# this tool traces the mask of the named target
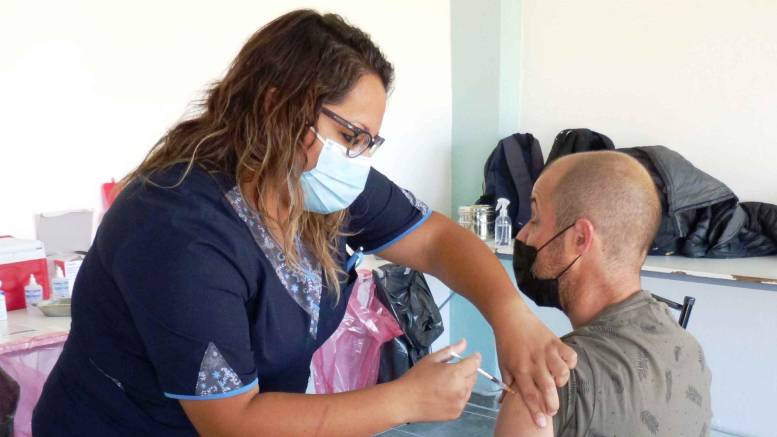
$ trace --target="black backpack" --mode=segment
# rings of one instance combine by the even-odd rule
[[[514,238],[522,227],[531,218],[531,194],[533,186],[544,166],[542,151],[538,140],[528,133],[524,134],[517,133],[501,139],[485,163],[483,195],[477,200],[476,204],[486,204],[496,207],[498,198],[505,198],[509,200],[508,215],[511,219]]]
[[[559,158],[566,155],[580,152],[604,150],[611,150],[615,149],[614,145],[610,138],[603,134],[584,128],[579,128],[575,129],[567,129],[563,130],[557,134],[547,160],[546,165]]]

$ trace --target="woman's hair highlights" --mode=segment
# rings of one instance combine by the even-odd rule
[[[193,115],[172,127],[155,145],[140,166],[123,179],[122,186],[138,178],[148,182],[152,173],[179,164],[187,164],[179,184],[194,166],[210,172],[221,172],[232,175],[239,184],[250,182],[255,192],[245,196],[268,223],[281,233],[285,257],[292,266],[299,266],[299,252],[294,243],[297,234],[322,265],[327,282],[333,286],[339,299],[339,275],[343,270],[336,261],[337,245],[346,211],[323,215],[305,211],[299,179],[305,165],[305,152],[312,144],[304,144],[305,133],[318,117],[322,104],[337,104],[364,74],[377,74],[387,91],[393,80],[393,67],[366,34],[335,14],[320,14],[311,10],[298,10],[286,14],[267,24],[250,37],[234,60],[224,78],[211,87]],[[288,204],[288,216],[271,220],[264,201],[279,190],[284,202]]]

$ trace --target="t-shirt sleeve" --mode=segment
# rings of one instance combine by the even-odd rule
[[[580,344],[580,339],[573,337],[566,337],[562,340],[573,348],[578,353],[578,362],[576,368],[571,371],[569,381],[565,386],[558,389],[559,403],[559,410],[553,418],[554,432],[557,437],[574,437],[587,435],[587,425],[592,417],[595,399],[594,392],[593,369],[589,358],[584,349]]]
[[[257,373],[250,340],[250,329],[246,306],[249,292],[248,283],[230,252],[224,230],[200,211],[180,205],[187,200],[170,196],[173,202],[167,207],[180,209],[181,213],[171,214],[137,231],[113,255],[111,270],[128,308],[165,396],[176,399],[218,399],[243,393],[257,385]]]
[[[347,242],[350,247],[355,250],[362,250],[366,253],[378,253],[387,249],[417,228],[431,216],[432,211],[426,204],[419,200],[410,192],[399,187],[382,174],[373,168],[370,171],[365,188],[349,208],[349,220],[345,229],[349,235]]]

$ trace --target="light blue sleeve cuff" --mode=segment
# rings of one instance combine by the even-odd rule
[[[374,254],[379,253],[387,249],[395,244],[411,233],[416,229],[422,225],[431,216],[433,211],[430,209],[428,209],[420,220],[396,237],[388,242],[382,245],[377,248],[363,252],[366,254]]]
[[[228,398],[242,394],[247,392],[258,385],[258,378],[255,378],[252,382],[238,389],[232,390],[228,392],[202,396],[192,395],[183,395],[164,392],[164,396],[168,398],[182,400],[212,400]]]
[[[362,262],[364,258],[363,250],[359,249],[351,255],[346,264],[346,272],[350,272],[354,268],[358,267]]]

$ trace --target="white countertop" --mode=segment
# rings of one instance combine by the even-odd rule
[[[27,309],[16,310],[8,312],[8,320],[4,321],[0,321],[0,350],[5,346],[19,342],[27,341],[39,336],[62,334],[66,334],[70,331],[71,317],[48,317],[44,315],[37,308]]]
[[[643,271],[692,276],[772,285],[777,285],[777,256],[742,258],[721,259],[701,258],[691,258],[680,256],[648,256],[641,270]]]
[[[741,258],[722,259],[704,258],[690,258],[682,256],[648,256],[642,268],[642,272],[652,272],[676,275],[735,281],[771,285],[777,285],[777,256]],[[496,253],[503,258],[512,258],[512,250],[499,249]],[[489,247],[493,247],[493,242],[488,242]]]

